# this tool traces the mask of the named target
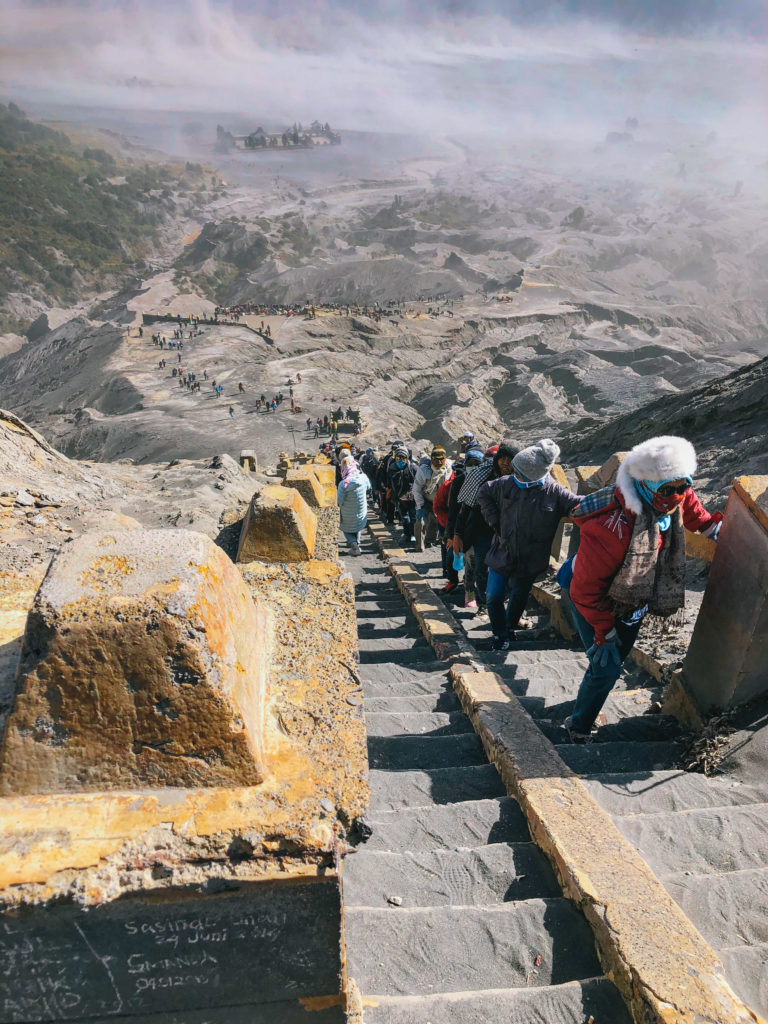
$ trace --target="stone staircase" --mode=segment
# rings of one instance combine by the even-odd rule
[[[544,853],[532,842],[522,810],[508,795],[453,691],[446,664],[437,660],[371,539],[364,538],[363,555],[346,563],[355,578],[362,683],[369,744],[372,837],[344,861],[344,894],[347,970],[363,997],[365,1024],[412,1024],[417,1021],[450,1024],[583,1024],[587,1021],[627,1024],[630,1018],[615,986],[603,975],[590,926],[571,902],[565,899]],[[620,764],[620,757],[612,754],[611,767]]]
[[[502,655],[488,651],[489,625],[447,598],[446,606],[452,610],[458,628],[475,647],[476,657],[502,678],[556,748],[564,763],[581,776],[590,793],[643,858],[690,920],[722,959],[730,985],[750,1008],[765,1015],[768,1005],[768,853],[763,839],[768,825],[768,781],[757,784],[681,771],[681,756],[691,737],[674,717],[667,715],[643,713],[661,696],[661,686],[637,665],[627,670],[603,709],[606,721],[600,731],[600,742],[579,746],[568,743],[563,723],[570,711],[588,660],[582,651],[571,648],[548,627],[548,615],[531,602],[527,612],[531,626],[518,632],[512,651]],[[409,552],[407,557],[423,578],[439,591],[442,582],[436,548],[421,554]]]

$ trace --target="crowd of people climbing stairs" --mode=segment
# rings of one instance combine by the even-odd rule
[[[685,587],[685,529],[717,540],[723,514],[709,514],[692,488],[697,459],[692,445],[681,436],[655,436],[635,446],[622,461],[615,483],[585,496],[575,494],[551,475],[561,450],[549,437],[525,447],[511,440],[484,446],[468,431],[459,440],[455,459],[439,444],[417,460],[409,446],[397,438],[385,452],[326,442],[321,447],[336,466],[341,525],[353,556],[360,553],[360,537],[372,505],[388,525],[402,528],[402,542],[420,551],[431,545],[440,546],[445,596],[453,600],[463,591],[464,606],[489,621],[491,651],[509,651],[536,578],[547,570],[554,538],[563,519],[579,527],[578,551],[560,567],[556,578],[570,605],[574,623],[589,660],[566,730],[573,743],[590,742],[602,707],[620,675],[647,614],[668,618],[683,607]]]

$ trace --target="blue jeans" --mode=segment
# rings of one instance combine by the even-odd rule
[[[346,539],[350,545],[359,545],[360,537],[360,531],[356,532],[357,533],[351,532],[343,531]]]
[[[474,594],[479,607],[485,607],[487,602],[486,591],[487,591],[489,570],[485,562],[486,557],[491,548],[492,538],[479,534],[474,540],[471,550],[472,554],[472,566],[474,573]]]
[[[412,502],[404,502],[400,501],[398,504],[398,509],[400,513],[403,532],[405,536],[409,539],[414,536],[415,514],[415,504]]]
[[[516,628],[524,609],[536,575],[510,577],[489,568],[486,595],[488,612],[493,633],[496,638],[507,639],[511,631]],[[505,599],[509,585],[509,597],[505,612]]]
[[[641,626],[643,617],[641,613],[636,622],[629,623],[617,620],[615,626],[619,641],[619,650],[622,662],[618,665],[611,665],[605,669],[596,669],[590,664],[587,669],[579,688],[571,718],[573,729],[587,734],[591,729],[608,696],[622,672],[624,662],[633,647]],[[585,650],[594,645],[595,630],[581,614],[577,608],[570,602],[575,624]]]

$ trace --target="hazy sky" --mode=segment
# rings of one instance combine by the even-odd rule
[[[760,145],[768,118],[768,2],[755,0],[564,0],[558,4],[516,0],[263,0],[126,0],[0,0],[0,99],[39,99],[122,107],[244,112],[272,124],[321,117],[340,127],[450,132],[534,130],[538,124],[576,135],[587,125],[620,127],[628,114],[654,120],[700,122]]]

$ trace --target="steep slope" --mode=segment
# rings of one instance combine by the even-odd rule
[[[676,433],[686,436],[697,449],[699,464],[697,484],[704,492],[724,498],[735,475],[765,473],[768,466],[768,357],[690,391],[663,397],[612,420],[600,427],[569,436],[566,455],[571,463],[597,463],[616,450],[624,450],[653,434]]]

